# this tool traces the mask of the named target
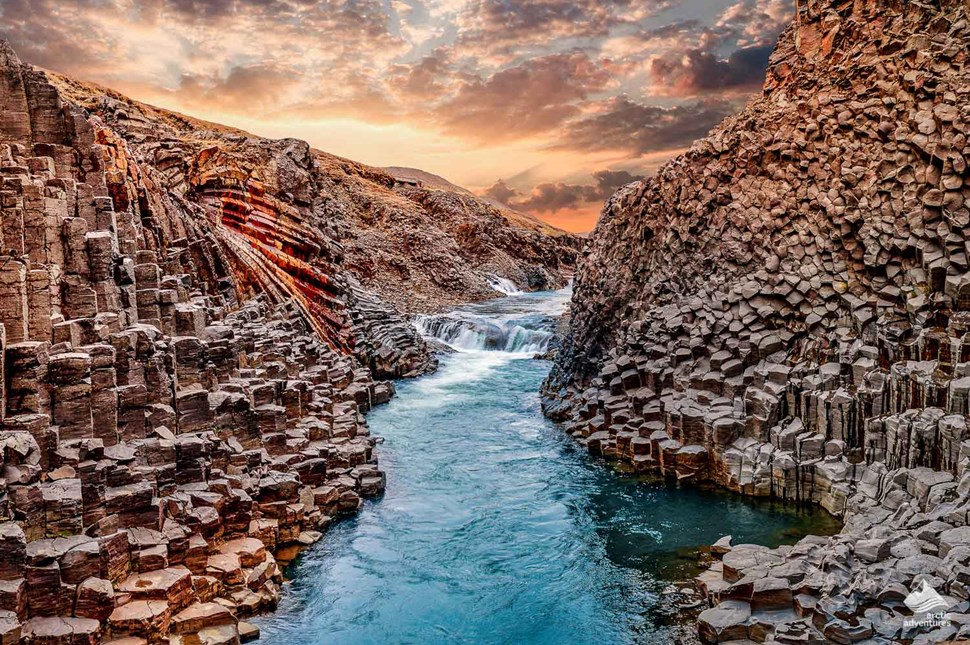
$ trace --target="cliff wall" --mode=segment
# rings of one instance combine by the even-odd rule
[[[906,628],[902,595],[925,575],[950,600],[953,616],[967,611],[965,535],[970,496],[970,438],[967,427],[970,380],[970,267],[967,254],[970,237],[970,95],[968,5],[950,0],[931,2],[805,1],[771,57],[763,94],[651,178],[622,189],[609,201],[577,273],[569,334],[546,386],[545,410],[593,452],[683,480],[710,481],[746,494],[816,502],[848,520],[842,535],[775,552],[751,547],[725,559],[706,582],[714,608],[701,616],[704,639],[825,638],[841,643],[871,637],[906,640],[938,628],[937,636],[966,635],[958,620],[930,628]]]
[[[0,43],[0,414],[0,642],[77,643],[133,637],[134,642],[234,643],[257,632],[240,618],[276,606],[282,578],[277,559],[290,560],[299,547],[315,542],[336,516],[357,511],[363,497],[381,493],[385,484],[363,414],[394,394],[393,383],[374,379],[420,375],[435,366],[427,346],[399,308],[372,287],[404,284],[388,272],[358,272],[357,219],[381,204],[355,201],[364,194],[406,205],[386,173],[323,154],[296,140],[273,141],[146,106],[109,92],[22,64],[6,43]],[[565,281],[556,252],[524,257],[496,246],[493,255],[506,258],[505,269],[533,268],[550,282]],[[503,268],[482,262],[457,264],[453,300],[476,295],[462,287]],[[522,231],[536,250],[560,243]]]

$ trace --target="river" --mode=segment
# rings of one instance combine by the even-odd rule
[[[695,549],[730,533],[737,542],[790,543],[807,532],[831,533],[839,526],[820,510],[746,499],[729,493],[654,481],[618,473],[585,453],[540,413],[538,390],[550,364],[531,357],[551,339],[555,318],[567,304],[567,291],[520,295],[471,306],[449,316],[419,319],[418,324],[461,350],[444,356],[436,374],[398,384],[398,397],[368,415],[371,432],[386,439],[378,452],[389,483],[382,499],[368,501],[359,515],[336,524],[320,542],[302,553],[286,572],[291,579],[277,613],[257,619],[265,643],[294,645],[417,643],[522,643],[553,644],[662,642],[685,638],[671,583],[690,576],[696,565]]]

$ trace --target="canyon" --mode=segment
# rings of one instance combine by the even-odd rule
[[[282,579],[280,564],[320,537],[335,518],[352,513],[386,486],[363,414],[394,395],[393,379],[432,372],[437,360],[407,317],[412,310],[433,311],[461,302],[501,296],[494,284],[532,290],[566,285],[580,241],[520,214],[505,212],[476,197],[394,177],[386,171],[328,155],[294,139],[270,140],[138,103],[119,94],[24,64],[7,43],[0,42],[0,441],[0,641],[38,643],[237,643],[259,635],[244,618],[277,605]]]
[[[439,356],[439,369],[434,374],[398,382],[398,396],[367,415],[370,430],[383,438],[379,455],[388,480],[386,494],[336,526],[285,571],[289,579],[278,609],[255,619],[265,642],[292,645],[331,643],[695,643],[697,630],[686,607],[696,607],[702,598],[689,582],[698,571],[697,548],[717,540],[729,529],[736,541],[778,546],[810,534],[832,535],[842,524],[821,508],[746,497],[709,487],[681,486],[605,467],[541,414],[539,389],[551,363],[533,359],[555,341],[553,330],[570,297],[568,289],[489,300],[421,319],[428,335],[454,350]]]
[[[680,156],[613,195],[587,241],[417,169],[373,167],[329,154],[296,139],[271,140],[134,101],[116,92],[26,64],[0,43],[0,643],[240,643],[260,636],[252,616],[275,609],[283,594],[283,568],[332,533],[334,521],[355,515],[389,486],[365,415],[406,389],[412,403],[374,412],[388,434],[402,487],[381,510],[361,521],[368,548],[352,549],[343,527],[340,558],[369,572],[335,585],[350,595],[359,581],[381,591],[388,622],[370,622],[362,632],[390,640],[405,623],[416,641],[446,621],[460,635],[466,612],[480,613],[477,637],[515,639],[536,612],[585,616],[583,639],[627,640],[645,612],[627,596],[680,597],[681,591],[630,582],[629,552],[616,546],[639,512],[647,530],[690,506],[693,522],[709,507],[746,512],[710,549],[695,582],[700,602],[675,606],[701,641],[925,643],[970,638],[970,405],[970,9],[965,0],[805,0],[776,44],[760,95]],[[818,506],[842,522],[841,529],[783,544],[761,526],[791,519],[700,492],[715,486],[747,497]],[[638,508],[625,503],[635,486],[550,440],[534,389],[546,367],[535,355],[555,361],[542,387],[541,411],[582,448],[628,474],[653,478],[652,498]],[[279,640],[335,634],[359,614],[330,606],[263,622]],[[477,560],[442,553],[439,520]],[[386,569],[402,572],[398,581],[374,573],[401,543],[415,546]],[[574,629],[538,625],[528,638],[565,640]],[[401,563],[411,558],[435,573],[428,587]],[[556,325],[568,284],[574,278],[568,314]],[[500,297],[550,291],[504,305]],[[453,575],[478,568],[466,588]],[[303,581],[318,602],[328,591]],[[667,547],[646,557],[675,559]],[[579,609],[558,606],[567,593]]]
[[[970,246],[970,143],[970,7],[963,1],[816,0],[799,3],[798,16],[778,40],[761,95],[648,179],[626,186],[610,199],[578,267],[568,332],[544,391],[544,410],[592,453],[685,482],[712,483],[740,493],[818,504],[846,521],[842,532],[775,549],[723,539],[711,547],[718,560],[698,579],[709,606],[697,619],[703,641],[930,643],[970,637],[970,407]],[[936,614],[913,613],[913,597],[939,594]]]

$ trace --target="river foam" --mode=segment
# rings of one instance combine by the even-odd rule
[[[514,296],[521,295],[524,293],[512,280],[497,275],[493,275],[487,279],[489,285],[493,290],[508,296]]]
[[[530,356],[546,352],[553,338],[552,331],[531,328],[513,320],[496,320],[465,312],[459,312],[450,314],[416,317],[415,325],[420,333],[437,339],[458,351],[490,351],[523,354]]]

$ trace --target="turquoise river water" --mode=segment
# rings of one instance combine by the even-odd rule
[[[689,578],[696,567],[696,549],[730,533],[737,542],[790,543],[809,532],[833,532],[838,525],[820,510],[746,499],[729,493],[634,478],[593,459],[540,413],[538,390],[550,364],[531,357],[548,343],[556,316],[566,307],[568,292],[515,295],[444,316],[419,319],[418,327],[460,350],[443,356],[436,374],[398,384],[398,396],[368,416],[371,432],[386,439],[378,451],[389,482],[384,497],[367,502],[359,516],[337,523],[320,542],[302,553],[287,570],[289,582],[278,612],[258,619],[263,643],[295,645],[413,643],[506,643],[510,644],[663,643],[690,637],[670,583]]]

